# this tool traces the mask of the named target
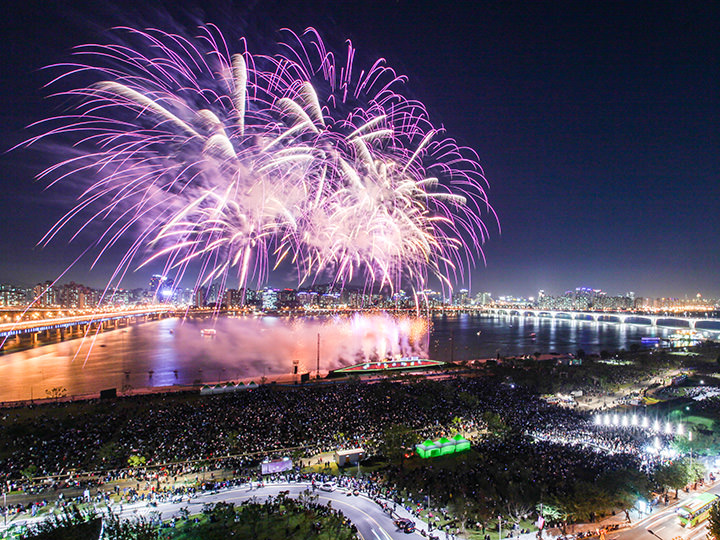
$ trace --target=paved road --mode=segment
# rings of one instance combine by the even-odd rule
[[[685,528],[681,526],[677,514],[677,509],[687,501],[686,498],[675,502],[667,507],[655,512],[651,515],[633,524],[632,528],[608,534],[607,540],[672,540],[679,537],[685,540],[703,540],[707,533],[707,521],[703,522],[692,528]],[[720,483],[707,491],[720,495]]]
[[[415,519],[398,504],[395,512],[396,516],[412,519],[418,528],[417,532],[408,535],[395,527],[392,516],[384,512],[380,505],[364,495],[353,495],[343,488],[328,492],[317,489],[313,494],[318,496],[318,503],[329,504],[335,509],[340,510],[355,524],[363,540],[373,540],[420,539],[420,529],[428,530],[425,522]],[[199,513],[204,504],[224,501],[238,504],[252,498],[263,500],[269,497],[278,495],[280,491],[289,491],[289,496],[297,497],[305,490],[311,488],[311,483],[271,483],[259,488],[248,484],[221,490],[215,493],[201,494],[189,500],[185,497],[182,501],[161,503],[156,507],[150,507],[145,503],[123,504],[121,515],[126,518],[137,516],[147,516],[152,512],[159,512],[164,521],[178,514],[181,508],[187,508],[191,514]],[[672,540],[679,538],[686,540],[704,540],[707,530],[707,522],[702,523],[691,529],[681,527],[675,511],[688,499],[682,499],[634,523],[631,528],[608,533],[607,540]],[[720,483],[707,491],[720,495]],[[520,540],[535,540],[535,534],[523,535]],[[445,533],[437,535],[444,540]],[[14,523],[22,523],[26,520],[22,519]],[[0,530],[4,529],[0,522]]]
[[[335,491],[327,492],[317,489],[312,495],[318,495],[318,502],[322,504],[330,504],[334,509],[342,511],[356,526],[361,536],[366,540],[383,540],[420,537],[416,534],[406,534],[396,528],[390,515],[384,512],[380,505],[363,495],[354,496],[341,487]],[[169,518],[177,513],[181,507],[188,507],[191,513],[197,513],[204,503],[222,501],[238,503],[254,497],[261,499],[278,495],[279,491],[289,490],[289,496],[296,497],[303,491],[309,488],[311,484],[283,483],[267,485],[261,488],[250,488],[247,484],[241,487],[224,490],[212,495],[204,495],[191,500],[190,504],[165,503],[151,510],[161,511],[163,519]],[[412,517],[402,509],[398,507],[397,512],[401,513],[402,517]]]
[[[318,490],[311,494],[318,496],[318,502],[322,504],[330,504],[334,509],[339,510],[354,523],[363,540],[388,540],[421,538],[419,532],[407,534],[397,529],[391,516],[382,509],[380,505],[364,495],[353,495],[343,488],[330,492]],[[269,497],[278,495],[280,491],[289,491],[289,496],[297,497],[305,490],[312,487],[310,483],[272,483],[259,488],[245,484],[241,486],[221,490],[215,493],[202,494],[189,500],[185,498],[180,502],[159,503],[157,507],[148,506],[146,502],[122,505],[121,517],[146,516],[153,512],[159,512],[164,521],[178,514],[181,508],[187,508],[192,515],[200,512],[204,504],[224,501],[238,504],[252,498],[263,500]],[[418,528],[426,529],[426,523],[416,520],[399,505],[396,510],[396,516],[413,519]],[[15,522],[21,524],[26,520],[22,519]],[[0,522],[0,530],[4,529]],[[115,511],[119,510],[116,504]]]

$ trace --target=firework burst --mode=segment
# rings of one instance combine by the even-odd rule
[[[192,265],[199,268],[198,284],[231,279],[243,288],[249,280],[265,281],[270,271],[287,262],[295,266],[300,284],[328,276],[339,285],[361,278],[367,285],[423,287],[431,274],[448,286],[475,263],[488,232],[484,218],[497,219],[487,200],[485,179],[473,152],[456,144],[430,123],[425,107],[401,94],[404,79],[379,60],[363,71],[353,67],[355,51],[348,42],[345,59],[337,61],[314,29],[298,35],[288,31],[277,55],[251,55],[243,39],[233,55],[218,28],[207,24],[194,39],[156,30],[116,29],[127,37],[121,44],[82,46],[75,51],[76,62],[53,66],[61,71],[51,85],[82,79],[83,84],[58,93],[75,103],[72,113],[41,122],[44,131],[27,144],[51,137],[72,138],[74,155],[40,174],[54,183],[91,178],[75,205],[42,240],[50,243],[60,230],[74,223],[77,235],[94,223],[103,225],[95,241],[98,260],[122,238],[132,239],[111,280],[119,282],[129,269],[159,261],[180,279]]]

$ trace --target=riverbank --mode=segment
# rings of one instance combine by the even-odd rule
[[[148,387],[199,386],[220,381],[258,380],[264,376],[271,380],[281,374],[316,372],[319,358],[320,371],[325,372],[389,353],[446,361],[467,362],[479,359],[516,358],[548,354],[597,356],[640,347],[642,337],[665,334],[671,330],[610,323],[593,323],[581,321],[488,317],[472,313],[436,314],[428,319],[402,315],[357,313],[336,317],[220,317],[211,321],[202,318],[183,320],[171,318],[108,331],[87,338],[47,344],[3,355],[0,364],[0,402],[28,402],[47,397],[46,392],[65,387],[67,395],[90,396],[114,387],[124,395],[126,388],[139,389]],[[202,336],[202,329],[215,328],[215,337]]]

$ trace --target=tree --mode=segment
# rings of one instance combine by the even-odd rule
[[[563,521],[564,515],[563,511],[559,506],[551,504],[546,504],[538,503],[536,506],[536,510],[539,516],[542,516],[547,522],[552,523],[557,523]]]
[[[402,469],[405,455],[409,449],[412,449],[418,441],[418,437],[417,433],[406,426],[401,424],[395,424],[388,427],[383,434],[382,449],[382,454],[388,458],[391,462],[399,462]]]
[[[575,485],[573,497],[573,514],[577,520],[584,521],[594,521],[594,517],[599,513],[605,514],[613,511],[613,500],[609,493],[601,486],[596,483],[584,482],[580,482]]]
[[[25,538],[31,538],[37,540],[73,540],[79,538],[98,538],[102,525],[101,520],[92,509],[84,511],[75,506],[66,509],[60,514],[51,514],[41,521],[30,525]]]
[[[706,469],[705,465],[697,460],[691,460],[688,466],[688,473],[690,482],[696,482],[705,477]]]
[[[145,464],[146,462],[146,457],[134,454],[129,457],[127,461],[129,466],[135,468],[140,467],[140,466]]]
[[[459,520],[462,533],[465,534],[465,527],[470,511],[470,506],[469,502],[464,495],[458,494],[450,500],[447,506],[451,514],[455,516]]]
[[[485,411],[482,415],[483,421],[487,424],[487,428],[490,433],[495,436],[501,438],[505,436],[510,431],[510,427],[506,423],[501,416],[494,412],[490,411]]]
[[[517,524],[528,517],[532,511],[532,505],[523,502],[518,500],[511,500],[506,502],[505,509],[510,520]]]
[[[123,519],[117,514],[113,513],[112,509],[108,507],[108,515],[105,519],[103,525],[103,540],[156,540],[160,538],[160,529],[144,516],[138,517],[131,519]]]
[[[38,469],[36,465],[32,464],[26,468],[21,471],[22,475],[29,480],[33,478],[36,474]]]
[[[602,476],[597,482],[609,495],[613,507],[624,511],[628,522],[630,522],[630,515],[629,511],[640,497],[646,497],[650,490],[649,481],[645,475],[636,470],[630,469],[624,469]]]
[[[559,524],[562,526],[563,535],[567,534],[567,526],[576,519],[574,505],[572,496],[554,496],[548,503],[544,504],[542,514],[548,522]]]
[[[679,489],[683,488],[690,480],[690,476],[689,463],[685,460],[676,460],[657,469],[654,475],[654,479],[656,483],[664,488],[672,489],[676,489],[675,497],[677,500]]]

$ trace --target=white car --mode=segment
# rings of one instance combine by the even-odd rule
[[[335,483],[327,482],[320,485],[319,489],[323,491],[330,492],[335,491],[337,487]]]

